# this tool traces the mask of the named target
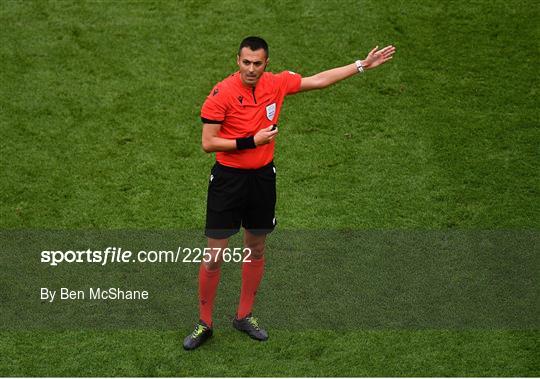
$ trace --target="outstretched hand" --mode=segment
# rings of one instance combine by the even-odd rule
[[[378,46],[377,46],[369,52],[368,56],[366,57],[362,63],[365,69],[369,69],[374,68],[386,62],[391,59],[395,51],[395,46],[390,45],[378,50]]]

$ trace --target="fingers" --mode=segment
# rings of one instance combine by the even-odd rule
[[[266,135],[266,143],[268,143],[272,141],[276,136],[278,132],[277,128],[276,130],[270,131],[265,133]]]
[[[381,53],[385,56],[392,55],[395,51],[395,47],[391,45],[390,45],[386,47],[382,49],[381,48]]]
[[[259,132],[260,133],[267,138],[275,136],[278,132],[278,129],[271,130],[273,127],[273,125],[269,126],[269,127],[261,129]]]
[[[257,134],[263,134],[269,136],[267,135],[272,135],[277,134],[278,130],[277,127],[273,130],[271,129],[275,126],[273,125],[268,126],[270,127],[263,128],[258,131]]]
[[[380,50],[377,50],[379,46],[378,45],[370,51],[368,55],[368,58],[372,60],[371,64],[373,65],[374,64],[378,65],[387,61],[391,59],[396,50],[394,46],[393,45],[389,45],[385,47]]]
[[[388,45],[390,46],[387,46],[378,51],[377,52],[378,46],[371,50],[369,54],[371,55],[377,53],[385,55],[392,54],[395,52],[395,47],[392,45]]]

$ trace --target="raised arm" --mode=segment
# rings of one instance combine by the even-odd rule
[[[302,78],[300,87],[300,91],[306,91],[325,88],[335,83],[345,79],[355,74],[364,70],[368,70],[376,67],[386,62],[391,59],[395,51],[395,47],[391,45],[379,50],[377,46],[369,52],[368,56],[364,59],[351,64],[321,72],[313,76]]]

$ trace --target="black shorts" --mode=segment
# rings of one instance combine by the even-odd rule
[[[210,238],[221,239],[228,238],[239,231],[241,226],[254,234],[267,234],[273,231],[276,224],[275,214],[276,194],[276,172],[273,162],[259,169],[240,169],[224,166],[216,162],[212,169],[208,189],[206,224],[205,235]]]

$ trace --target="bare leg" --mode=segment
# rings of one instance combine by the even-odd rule
[[[208,242],[207,246],[212,250],[210,250],[211,260],[208,262],[204,262],[202,263],[208,271],[214,271],[220,268],[223,261],[223,251],[228,245],[228,239],[218,239],[208,238]]]
[[[264,257],[265,248],[266,234],[261,235],[257,235],[252,233],[245,229],[244,238],[244,247],[251,249],[251,258],[256,260],[260,259]]]

